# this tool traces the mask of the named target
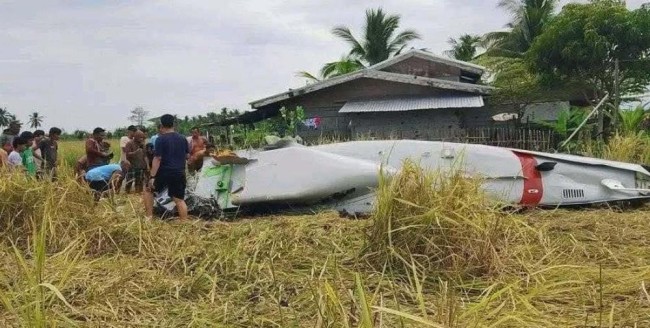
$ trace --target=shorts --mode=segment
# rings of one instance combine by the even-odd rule
[[[186,177],[184,171],[183,173],[179,172],[180,173],[158,173],[154,180],[154,191],[159,193],[167,189],[167,192],[170,197],[178,199],[185,199],[186,181]]]
[[[129,169],[126,174],[126,181],[136,181],[136,183],[141,183],[143,180],[145,176],[145,170],[143,169]]]
[[[109,182],[105,180],[100,180],[96,181],[88,181],[89,185],[91,189],[97,192],[104,192],[108,190],[109,190]]]

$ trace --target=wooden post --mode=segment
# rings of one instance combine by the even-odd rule
[[[615,61],[614,75],[615,73],[614,80],[614,85],[613,89],[614,95],[614,108],[612,122],[612,126],[616,128],[618,121],[620,102],[620,94],[619,90],[620,80],[620,74],[619,61],[617,58]]]

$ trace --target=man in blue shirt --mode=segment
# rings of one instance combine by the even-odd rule
[[[159,135],[156,139],[154,145],[154,156],[150,172],[150,179],[143,195],[143,199],[146,211],[146,216],[153,217],[153,192],[161,192],[166,189],[169,196],[173,199],[181,221],[188,220],[188,213],[187,206],[184,200],[185,196],[186,182],[186,163],[189,153],[189,149],[186,138],[174,131],[174,116],[165,113],[160,119],[161,126]]]
[[[105,193],[110,190],[118,190],[122,175],[122,172],[127,172],[130,164],[126,161],[122,161],[121,164],[111,164],[99,166],[89,170],[85,175],[85,179],[89,184],[90,188],[95,192],[95,199],[98,200]]]

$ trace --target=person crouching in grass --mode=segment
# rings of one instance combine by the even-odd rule
[[[146,135],[141,131],[137,131],[133,133],[133,139],[127,142],[124,148],[126,160],[130,163],[130,169],[126,175],[125,193],[129,193],[131,189],[131,185],[135,184],[134,188],[136,193],[142,193],[146,179],[145,178],[149,169],[146,159],[146,153],[144,141]]]
[[[109,164],[93,168],[86,173],[85,178],[93,192],[96,200],[97,201],[104,195],[108,193],[114,193],[120,188],[122,177],[122,172],[128,172],[130,164],[126,161],[123,161],[119,164]]]
[[[85,176],[88,170],[88,163],[86,155],[82,155],[76,162],[74,168],[75,175],[75,179],[80,183],[85,183]]]

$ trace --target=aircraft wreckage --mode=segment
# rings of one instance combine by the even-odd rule
[[[481,177],[482,185],[488,194],[501,201],[524,206],[562,206],[626,201],[641,202],[650,200],[650,167],[646,166],[571,155],[546,153],[471,144],[407,140],[373,141],[355,141],[307,147],[294,142],[284,140],[261,150],[246,150],[237,152],[237,157],[213,158],[207,156],[202,170],[189,180],[186,199],[191,214],[215,217],[224,212],[261,208],[310,209],[330,209],[349,214],[367,214],[372,211],[375,198],[374,189],[378,186],[380,170],[392,174],[399,172],[404,160],[410,158],[427,170],[449,170],[460,167],[467,175]],[[164,192],[156,196],[156,206],[159,212],[171,213],[175,205]]]

